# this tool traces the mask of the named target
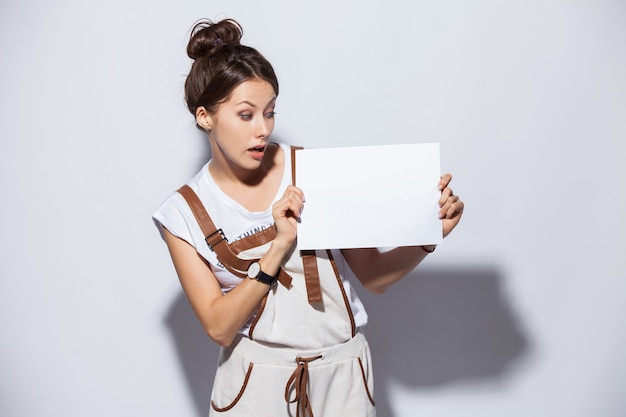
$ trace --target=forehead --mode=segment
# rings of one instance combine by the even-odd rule
[[[231,105],[235,105],[243,103],[247,103],[257,106],[265,106],[274,100],[276,97],[273,87],[268,82],[255,77],[254,79],[247,80],[237,86],[232,92],[229,98],[225,103],[229,103]]]

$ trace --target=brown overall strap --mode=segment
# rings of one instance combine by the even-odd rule
[[[315,254],[315,250],[302,250],[301,254],[304,270],[305,280],[308,300],[310,304],[313,303],[321,302],[322,298],[319,274],[317,264],[317,259]],[[292,179],[292,184],[296,186],[296,150],[304,149],[300,147],[291,146],[291,157]]]
[[[259,260],[257,259],[241,259],[232,251],[221,229],[217,229],[205,208],[197,195],[187,184],[177,190],[183,197],[191,209],[200,227],[208,245],[216,254],[219,262],[223,264],[230,272],[240,277],[245,277],[250,264]],[[291,277],[280,268],[278,276],[278,281],[288,289],[291,285]]]

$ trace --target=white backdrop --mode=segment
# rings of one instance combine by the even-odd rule
[[[416,272],[381,297],[362,294],[372,319],[367,331],[374,354],[379,416],[482,416],[618,417],[626,415],[626,314],[624,188],[623,141],[626,137],[626,3],[620,0],[419,1],[149,1],[3,0],[0,4],[0,249],[0,415],[9,417],[206,416],[217,348],[203,335],[183,297],[165,247],[149,216],[165,197],[195,173],[208,156],[208,146],[183,105],[182,86],[190,63],[184,52],[189,30],[196,18],[234,17],[243,24],[247,43],[260,49],[274,64],[281,82],[275,137],[288,142],[313,147],[440,141],[443,170],[454,173],[454,190],[464,198],[467,210],[460,226]]]

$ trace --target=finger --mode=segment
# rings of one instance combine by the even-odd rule
[[[302,190],[298,189],[298,188],[293,186],[289,186],[285,191],[283,195],[279,201],[287,201],[291,199],[296,201],[303,202],[304,200],[304,196]]]
[[[441,178],[438,184],[438,190],[441,191],[445,189],[448,185],[452,179],[452,175],[448,173],[445,173]]]
[[[299,218],[299,217],[303,210],[304,204],[300,194],[296,193],[290,193],[285,196],[283,201],[281,205],[281,212],[285,214],[285,216],[290,217],[294,217]]]
[[[303,191],[299,188],[295,186],[291,185],[289,185],[286,190],[284,194],[284,195],[293,194],[299,195],[298,196],[299,198],[304,201],[304,195]]]
[[[301,212],[302,214],[304,203],[304,196],[302,191],[300,188],[290,185],[286,189],[282,197],[273,205],[272,214],[277,223],[284,219],[291,220],[294,222],[299,219]]]
[[[449,196],[441,207],[439,211],[439,218],[441,219],[445,218],[449,218],[450,209],[461,200],[458,198],[460,197],[452,195],[454,196]]]
[[[453,192],[451,188],[447,187],[441,191],[441,193],[440,198],[438,202],[439,206],[442,207],[448,199],[452,196],[453,196]]]
[[[289,207],[294,213],[298,213],[299,215],[302,211],[304,206],[304,199],[302,193],[291,193],[288,200]]]
[[[450,219],[454,218],[461,215],[463,211],[464,207],[464,205],[462,201],[458,200],[458,196],[456,201],[449,206],[445,213],[445,218]]]
[[[297,219],[299,216],[301,208],[298,205],[288,201],[281,201],[274,206],[273,217],[277,223],[285,219]]]

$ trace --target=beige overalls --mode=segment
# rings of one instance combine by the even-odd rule
[[[228,348],[222,348],[214,383],[209,416],[217,417],[242,416],[274,417],[374,417],[373,380],[369,347],[365,338],[355,326],[353,314],[336,263],[341,261],[339,251],[300,251],[296,248],[281,269],[278,284],[271,288],[255,315],[249,331],[249,337],[239,335]],[[185,185],[179,191],[188,202],[202,229],[208,244],[216,253],[221,263],[238,276],[244,277],[249,264],[265,253],[276,233],[275,226],[229,244],[215,226],[192,190]]]

